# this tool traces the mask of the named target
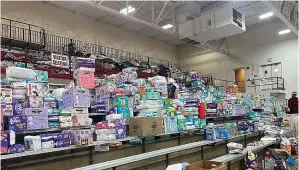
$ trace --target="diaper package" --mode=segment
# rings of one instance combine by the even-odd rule
[[[43,108],[43,98],[40,96],[29,96],[27,100],[28,100],[29,107],[32,108]]]
[[[29,107],[29,104],[27,100],[23,99],[13,99],[13,115],[17,116],[19,115],[23,115],[25,114],[24,110],[25,112],[25,108]]]
[[[25,146],[21,144],[17,144],[10,146],[8,150],[8,153],[13,154],[14,153],[18,153],[25,152]]]
[[[44,96],[48,96],[49,94],[49,85],[46,83],[27,83],[27,96],[39,96],[43,97]]]
[[[33,151],[37,151],[41,149],[42,149],[41,144],[41,140],[40,136],[25,136],[24,138],[24,142],[26,150]]]

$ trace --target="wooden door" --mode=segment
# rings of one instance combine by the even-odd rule
[[[241,69],[235,69],[235,78],[236,84],[238,87],[239,92],[244,93],[246,92],[246,84],[245,73],[245,69],[243,68],[239,68]]]

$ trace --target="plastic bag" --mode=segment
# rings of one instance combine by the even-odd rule
[[[258,170],[258,164],[256,160],[256,157],[251,150],[248,150],[248,154],[245,156],[246,170]]]
[[[290,139],[284,138],[286,137],[281,137],[281,139],[282,139],[280,144],[280,148],[286,150],[289,155],[291,155],[291,144],[289,140]]]

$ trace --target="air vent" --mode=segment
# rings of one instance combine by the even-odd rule
[[[233,22],[237,24],[238,26],[242,28],[242,14],[235,9],[233,7],[232,11],[233,9]]]
[[[185,38],[183,39],[182,40],[188,43],[193,45],[197,45],[201,43],[188,38]]]

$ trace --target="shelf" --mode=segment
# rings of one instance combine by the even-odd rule
[[[93,126],[77,126],[79,127],[74,127],[58,128],[53,128],[43,129],[33,130],[17,131],[16,134],[27,134],[40,133],[53,132],[65,130],[79,129],[83,129],[90,128]]]
[[[106,116],[108,114],[106,113],[89,113],[89,116]]]

